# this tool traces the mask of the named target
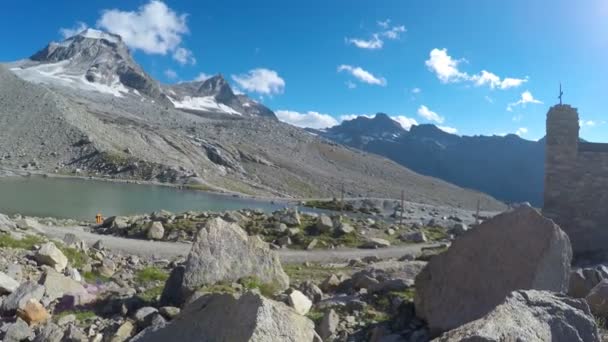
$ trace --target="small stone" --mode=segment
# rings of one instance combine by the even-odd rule
[[[133,318],[139,323],[143,323],[146,318],[150,315],[155,313],[159,311],[156,308],[152,307],[144,307],[138,310],[137,310]]]
[[[316,238],[314,239],[308,244],[306,248],[307,250],[311,250],[315,248],[318,242],[318,241]]]
[[[123,342],[128,340],[132,335],[135,330],[135,326],[130,321],[126,321],[121,325],[120,325],[116,331],[112,336],[110,340],[112,342]]]
[[[310,310],[312,306],[312,301],[301,292],[297,290],[292,290],[288,295],[288,303],[295,311],[301,315],[306,315]]]
[[[14,313],[17,309],[21,309],[25,307],[26,303],[31,299],[41,300],[45,292],[45,288],[43,286],[31,281],[20,284],[18,288],[2,301],[2,310],[0,310],[6,314]]]
[[[323,292],[331,292],[335,290],[340,284],[341,282],[337,275],[333,274],[332,274],[321,283],[320,287]]]
[[[101,240],[97,240],[92,246],[93,249],[98,250],[102,250],[106,247],[105,246],[102,240],[100,239]]]
[[[378,238],[367,238],[364,243],[363,242],[362,248],[372,248],[370,249],[388,247],[391,245],[390,242],[384,239]]]
[[[326,233],[330,232],[333,228],[333,223],[330,217],[324,214],[321,214],[317,219],[316,225],[316,229],[321,233]]]
[[[343,235],[353,233],[355,230],[352,226],[347,223],[343,222],[338,226],[337,231],[338,233]]]
[[[175,317],[180,313],[180,308],[169,306],[164,306],[159,309],[159,313],[163,315],[165,317],[169,319],[173,319]]]
[[[424,243],[428,241],[428,240],[425,234],[421,231],[417,231],[412,233],[401,236],[401,240],[408,242],[417,243]]]

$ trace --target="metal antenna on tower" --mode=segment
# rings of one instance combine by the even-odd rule
[[[563,96],[562,85],[560,81],[559,90],[559,95],[558,97],[560,101],[560,105],[562,105],[562,98]]]

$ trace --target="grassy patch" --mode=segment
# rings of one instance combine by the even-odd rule
[[[192,236],[198,231],[197,224],[201,222],[188,219],[179,219],[181,220],[176,220],[170,223],[164,223],[163,226],[165,230],[165,235],[172,231],[176,230],[183,231],[187,233]]]
[[[262,282],[259,278],[255,277],[247,277],[239,280],[239,283],[246,289],[250,290],[254,289],[258,289],[263,296],[271,298],[279,291],[279,285],[272,283],[266,283]]]
[[[236,293],[236,289],[229,283],[225,282],[221,282],[211,285],[207,285],[200,288],[199,291],[205,293],[223,293],[232,294]]]
[[[403,291],[393,291],[389,292],[388,296],[398,297],[404,300],[404,301],[408,301],[412,302],[414,301],[415,293],[415,289],[413,288],[409,288]]]
[[[86,281],[88,283],[94,284],[101,283],[105,283],[110,281],[112,279],[109,277],[107,277],[91,271],[92,272],[83,272],[82,276]]]
[[[137,295],[139,298],[148,303],[155,303],[162,293],[164,288],[164,285],[160,285],[162,286],[158,286],[150,288],[145,291],[138,294]]]
[[[84,309],[86,310],[68,310],[62,311],[54,315],[54,317],[58,320],[63,317],[72,314],[75,316],[77,321],[82,322],[83,322],[95,319],[97,316],[94,311]]]
[[[57,246],[63,253],[67,258],[72,266],[78,269],[82,268],[87,262],[88,262],[89,258],[87,254],[74,248],[61,246]]]
[[[313,308],[309,312],[306,316],[314,322],[316,326],[317,325],[320,324],[325,314],[324,312],[318,310]]]
[[[445,228],[437,227],[424,227],[422,230],[429,241],[440,241],[444,240],[448,238],[448,234],[446,229]]]
[[[217,192],[217,189],[208,185],[202,184],[189,184],[184,186],[186,187],[184,188],[191,190],[203,191],[208,192]]]
[[[169,275],[167,271],[154,267],[147,267],[141,270],[136,273],[135,278],[139,283],[147,283],[157,281],[162,282],[166,281]]]
[[[34,245],[39,245],[47,241],[42,238],[37,236],[31,235],[27,235],[23,237],[23,238],[19,240],[14,238],[8,234],[0,234],[0,248],[6,248],[23,249],[32,250]]]
[[[349,274],[354,273],[356,269],[349,267],[332,268],[328,267],[322,267],[321,265],[315,264],[307,267],[302,264],[284,264],[283,268],[290,278],[290,282],[296,284],[309,280],[317,284],[324,280],[332,274],[339,273]]]
[[[390,315],[384,312],[377,310],[373,308],[369,308],[362,312],[362,321],[368,324],[378,323],[383,322],[390,320]]]

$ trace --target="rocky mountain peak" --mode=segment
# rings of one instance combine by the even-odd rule
[[[357,117],[351,120],[344,121],[340,125],[330,128],[331,133],[354,135],[377,136],[390,136],[401,135],[407,131],[397,122],[393,120],[385,113],[378,113],[372,118],[361,116]]]
[[[220,73],[204,81],[201,85],[198,90],[199,95],[206,96],[214,96],[218,101],[222,102],[226,102],[232,100],[235,96],[235,95],[228,83]]]

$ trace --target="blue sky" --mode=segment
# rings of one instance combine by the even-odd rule
[[[354,116],[385,112],[407,125],[413,123],[433,123],[463,135],[518,133],[526,139],[538,139],[544,135],[545,113],[557,100],[559,81],[563,82],[565,102],[577,107],[583,121],[581,135],[591,141],[608,141],[605,107],[608,89],[608,2],[600,0],[572,1],[511,0],[507,1],[458,0],[390,1],[341,0],[275,1],[89,1],[85,2],[59,1],[8,0],[0,14],[0,31],[4,32],[0,61],[11,61],[27,57],[53,40],[62,40],[62,29],[76,29],[84,25],[129,34],[127,40],[137,61],[155,78],[168,83],[195,79],[201,75],[221,73],[238,89],[261,101],[292,123],[320,127]]]

